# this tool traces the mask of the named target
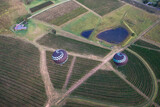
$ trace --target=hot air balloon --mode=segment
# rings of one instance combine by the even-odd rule
[[[68,59],[68,55],[66,51],[62,49],[57,49],[54,53],[53,51],[52,58],[55,63],[56,63],[61,65],[65,63]]]
[[[114,63],[118,66],[122,66],[127,64],[128,60],[128,58],[126,54],[122,53],[116,53],[113,58]]]

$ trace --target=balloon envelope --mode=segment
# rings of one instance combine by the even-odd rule
[[[53,51],[52,57],[53,61],[58,64],[64,64],[68,59],[68,55],[66,51],[62,49],[57,49],[54,53]]]
[[[128,58],[126,54],[122,53],[116,53],[113,58],[114,63],[118,66],[122,66],[127,64],[128,60]]]

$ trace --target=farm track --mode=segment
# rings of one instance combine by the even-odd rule
[[[42,13],[48,10],[57,6],[66,2],[70,1],[72,0],[65,0],[65,1],[58,3],[57,4],[47,8],[33,15],[27,18],[29,19],[35,16],[37,16],[37,15]]]
[[[113,50],[108,54],[107,54],[105,59],[104,59],[102,63],[101,63],[90,71],[88,71],[90,72],[85,75],[74,84],[70,87],[68,91],[66,91],[66,92],[62,97],[56,104],[57,105],[66,97],[71,93],[83,83],[90,77],[94,74],[104,65],[110,60],[112,59],[112,58],[115,54],[116,53],[117,53],[123,50],[124,49],[118,49],[120,50],[115,49],[117,50]]]
[[[154,90],[152,94],[152,97],[148,99],[146,96],[146,99],[150,102],[154,101],[154,99],[155,99],[158,92],[158,86],[156,77],[153,70],[152,69],[146,61],[138,54],[130,49],[126,48],[128,49],[125,49],[134,55],[141,60],[148,70],[153,80],[153,83],[154,87],[153,88]],[[157,107],[160,107],[158,104],[155,103],[155,105],[157,105]],[[145,96],[144,95],[144,97],[145,97]]]
[[[143,46],[135,44],[132,45],[134,46],[144,48],[149,50],[153,50],[159,52],[160,52],[160,49],[155,49]]]
[[[50,103],[52,102],[50,101],[56,100],[59,96],[59,94],[54,90],[53,85],[51,82],[48,71],[46,60],[46,51],[44,49],[40,49],[40,70],[42,78],[44,82],[46,91],[48,98],[48,104],[46,105],[52,105]]]
[[[99,17],[102,18],[102,16],[98,14],[89,8],[75,0],[72,0],[75,2],[86,9],[94,14]]]
[[[140,39],[146,42],[154,45],[160,48],[160,43],[156,42],[152,40],[147,39],[144,37],[143,37]]]
[[[57,35],[69,38],[75,40],[85,43],[86,43],[99,47],[106,49],[111,50],[110,48],[103,46],[92,41],[78,36],[66,31],[62,30],[59,26],[53,25],[50,24],[43,21],[40,21],[47,26],[48,26],[56,30],[57,30]],[[42,38],[43,36],[37,38],[33,41],[36,41]]]
[[[69,69],[65,82],[65,83],[62,89],[63,90],[65,90],[67,86],[72,73],[76,59],[76,57],[74,55]]]

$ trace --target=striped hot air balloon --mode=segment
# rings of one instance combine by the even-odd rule
[[[68,55],[66,51],[62,49],[57,49],[54,53],[53,51],[52,57],[53,61],[58,64],[62,64],[61,65],[65,63],[68,59]]]
[[[128,60],[128,58],[126,54],[122,53],[116,53],[113,58],[114,63],[118,66],[122,66],[127,64]]]

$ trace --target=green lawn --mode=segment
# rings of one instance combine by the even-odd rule
[[[156,26],[150,31],[145,35],[145,38],[152,40],[156,42],[160,43],[160,35],[159,37],[160,31],[160,24],[159,24]]]
[[[99,47],[89,44],[85,43],[75,40],[61,36],[57,35],[49,34],[47,35],[46,35],[39,40],[38,41],[39,44],[47,46],[52,48],[57,49],[61,48],[66,50],[70,52],[73,52],[78,53],[84,55],[82,54],[93,55],[103,57],[108,54],[110,50]]]
[[[20,40],[16,40],[12,38],[9,38],[0,36],[0,51],[1,49],[0,62],[0,107],[20,107],[18,106],[25,107],[44,107],[44,105],[47,100],[47,98],[44,86],[40,72],[40,68],[39,64],[40,58],[39,50],[34,46],[31,44],[24,42]]]
[[[79,80],[81,78],[86,74],[92,69],[97,66],[100,62],[98,61],[91,60],[77,57],[76,60],[75,64],[74,65],[71,77],[69,81],[68,87],[69,87]]]
[[[143,48],[134,46],[131,46],[130,49],[131,49],[137,53],[142,57],[146,60],[144,61],[148,61],[146,62],[150,65],[154,72],[157,78],[160,79],[160,65],[159,67],[160,62],[159,57],[160,59],[160,52],[158,52],[156,51]]]
[[[124,4],[118,0],[76,0],[79,2],[91,9],[97,13],[103,16],[104,15],[122,6]]]
[[[76,20],[75,20],[63,27],[63,30],[65,30],[76,35],[81,36],[81,32],[85,31],[86,30],[92,29],[96,27],[100,20],[98,16],[97,16],[92,13],[89,13],[85,15]]]
[[[151,82],[153,82],[149,72],[143,63],[135,56],[127,51],[125,51],[123,52],[127,55],[129,60],[128,59],[128,63],[124,66],[120,67],[118,67],[119,72],[120,72],[125,75],[127,80],[128,80],[134,85],[138,88],[145,94],[149,97],[153,94],[153,89],[154,91],[153,83]]]
[[[80,7],[76,9],[71,11],[71,12],[68,13],[56,18],[56,19],[50,21],[50,23],[55,25],[59,26],[74,18],[88,11],[85,9],[86,8]]]
[[[47,65],[51,81],[52,81],[54,88],[58,89],[62,89],[63,86],[65,82],[66,76],[68,72],[71,62],[73,57],[71,56],[69,56],[67,62],[64,64],[62,66],[55,63],[54,62],[52,59],[52,56],[53,52],[46,51],[48,52],[46,52],[47,60]]]
[[[145,101],[146,103],[146,100],[134,90],[126,83],[124,81],[111,71],[108,71],[100,70],[91,77],[84,83],[71,94],[72,97],[79,98],[95,102],[108,105],[117,106],[123,106],[121,107],[128,106],[136,106],[140,105],[142,106]]]

